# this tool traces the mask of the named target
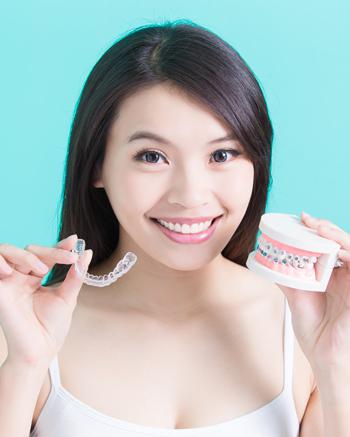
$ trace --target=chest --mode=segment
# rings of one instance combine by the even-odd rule
[[[183,428],[211,425],[236,418],[253,411],[269,403],[281,393],[284,384],[283,363],[283,306],[281,312],[271,319],[269,325],[262,326],[262,317],[247,323],[244,317],[232,321],[228,313],[212,314],[211,319],[201,319],[177,326],[147,321],[135,318],[120,318],[118,322],[107,325],[96,320],[91,320],[83,326],[78,323],[74,324],[58,357],[60,369],[61,385],[73,396],[98,411],[116,418],[144,425],[171,428]],[[295,341],[293,364],[293,390],[298,417],[300,421],[310,393],[310,375],[306,360]],[[36,410],[39,412],[50,389],[50,381],[47,377]]]

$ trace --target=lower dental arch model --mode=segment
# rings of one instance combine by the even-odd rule
[[[79,258],[75,264],[75,271],[82,277],[85,284],[94,286],[99,287],[104,287],[109,285],[115,282],[122,276],[127,273],[136,262],[138,257],[132,252],[127,252],[125,256],[119,261],[114,269],[110,273],[100,276],[92,275],[86,272],[82,272],[79,266],[79,261],[84,253],[85,247],[85,241],[82,239],[77,239],[74,249],[73,248],[71,252],[78,253]]]

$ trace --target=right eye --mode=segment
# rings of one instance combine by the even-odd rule
[[[164,157],[161,153],[153,150],[145,149],[143,149],[139,151],[132,157],[137,161],[140,161],[152,164],[159,162],[156,160],[158,159],[149,161],[147,159],[146,161],[142,159],[144,155],[145,156],[163,156],[164,159]]]

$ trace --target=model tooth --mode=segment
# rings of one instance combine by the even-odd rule
[[[293,259],[293,255],[291,253],[287,252],[286,256],[287,262],[289,265],[292,265]]]
[[[277,256],[279,255],[279,250],[278,249],[274,247],[272,250],[272,255]]]
[[[271,243],[267,243],[265,247],[265,251],[268,253],[266,254],[270,254],[272,249],[272,245]]]

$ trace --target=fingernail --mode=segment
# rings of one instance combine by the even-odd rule
[[[77,234],[73,234],[63,240],[64,241],[65,241],[72,238],[73,237],[77,237]]]
[[[61,240],[56,244],[59,245],[60,245],[73,237],[77,237],[77,234],[72,234],[74,235],[71,235]]]
[[[43,273],[47,273],[49,270],[47,266],[43,263],[39,261],[37,261],[36,265],[39,271]]]
[[[85,251],[88,252],[89,252],[89,254],[87,256],[88,259],[90,257],[90,252],[92,254],[93,254],[93,253],[92,249],[89,249]],[[91,262],[91,261],[87,262],[89,261],[86,261],[87,265]],[[91,259],[92,260],[92,256]]]
[[[69,239],[73,237],[77,237],[77,234],[73,234],[69,236],[62,240],[61,241],[61,242],[66,241]]]

